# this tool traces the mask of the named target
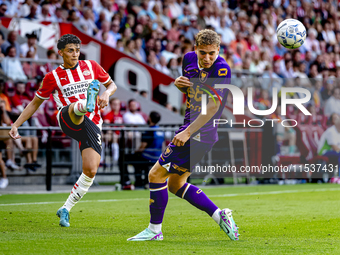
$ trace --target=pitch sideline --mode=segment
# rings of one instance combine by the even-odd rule
[[[322,189],[318,189],[298,190],[287,190],[279,191],[257,192],[245,193],[229,194],[213,195],[209,195],[209,197],[228,197],[243,196],[264,195],[272,195],[289,193],[312,192],[336,191],[340,191],[340,188],[326,188]],[[79,202],[81,203],[98,202],[112,202],[129,201],[133,201],[146,200],[149,198],[132,198],[128,199],[119,199],[97,200],[83,200]],[[42,202],[22,203],[0,204],[0,206],[10,206],[29,205],[38,205],[47,204],[64,203],[64,201],[53,201],[51,202]],[[178,199],[175,197],[169,197],[169,199]]]

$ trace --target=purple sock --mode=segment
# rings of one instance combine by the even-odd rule
[[[154,224],[158,224],[162,223],[165,209],[167,205],[168,199],[168,197],[167,182],[163,183],[149,183],[150,191],[150,206],[149,206],[151,218],[150,223]]]
[[[177,196],[186,200],[194,206],[199,209],[204,211],[210,215],[211,217],[213,214],[218,208],[205,194],[202,190],[195,186],[188,183],[185,183],[177,192],[176,194]]]

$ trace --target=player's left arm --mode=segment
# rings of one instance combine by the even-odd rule
[[[220,106],[220,103],[217,99],[215,104],[214,100],[210,97],[207,106],[207,113],[206,115],[202,115],[202,113],[184,130],[176,135],[175,136],[172,141],[172,143],[176,146],[183,146],[189,139],[192,134],[196,132],[202,127],[215,115],[218,110]]]
[[[106,89],[99,97],[98,101],[98,105],[100,109],[104,108],[108,105],[109,99],[109,97],[113,95],[117,89],[117,87],[115,83],[114,83],[111,78],[110,81],[104,84],[103,84],[106,88]]]

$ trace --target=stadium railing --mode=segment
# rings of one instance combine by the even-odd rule
[[[9,177],[13,178],[17,176],[26,177],[30,176],[33,177],[45,177],[46,190],[50,191],[52,188],[52,176],[54,178],[63,176],[68,178],[68,182],[73,184],[82,172],[81,156],[77,142],[73,140],[66,148],[61,148],[60,139],[71,139],[65,136],[54,136],[60,131],[60,127],[20,127],[18,131],[28,130],[47,131],[48,136],[47,141],[42,147],[39,147],[38,162],[43,165],[41,171],[33,172],[28,171],[19,173],[14,172],[8,173]],[[110,148],[106,146],[105,153],[106,161],[99,167],[97,175],[108,176],[119,176],[121,184],[126,176],[123,170],[128,164],[137,165],[142,162],[130,162],[125,160],[126,154],[138,149],[138,138],[140,141],[140,133],[146,131],[160,131],[165,133],[165,142],[163,149],[168,145],[174,136],[174,132],[178,130],[178,125],[173,125],[177,127],[162,126],[157,129],[146,126],[129,126],[117,127],[117,124],[113,124],[115,127],[103,126],[103,131],[113,131],[120,130],[119,146],[120,154],[118,165],[112,164],[112,153],[107,153]],[[202,159],[201,164],[204,165],[230,164],[231,160],[228,136],[228,132],[241,132],[246,134],[247,144],[247,149],[249,164],[260,164],[261,158],[262,129],[249,129],[219,128],[219,140],[211,151]],[[234,161],[237,166],[245,164],[244,155],[244,145],[236,142],[234,144]],[[198,178],[205,179],[209,177],[209,173],[194,173],[191,178]],[[232,177],[233,173],[224,173],[217,175],[213,174],[212,178]],[[15,150],[16,157],[19,162],[25,162],[19,154],[19,150]],[[5,130],[9,131],[10,127],[0,127],[0,130]],[[128,137],[132,138],[132,143],[128,146]],[[149,168],[155,163],[150,162]],[[41,136],[38,137],[41,145]],[[110,164],[105,164],[105,162],[110,162]],[[35,179],[30,180],[33,183]],[[147,179],[146,171],[145,175]]]

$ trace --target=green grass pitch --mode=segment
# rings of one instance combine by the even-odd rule
[[[128,242],[125,240],[148,227],[149,215],[149,192],[145,190],[113,192],[89,192],[71,211],[71,228],[62,228],[58,225],[59,219],[55,214],[69,194],[5,195],[0,196],[0,254],[139,254],[288,254],[340,254],[340,186],[329,184],[317,185],[305,184],[292,186],[254,186],[203,188],[204,192],[221,208],[229,208],[233,210],[233,216],[240,229],[240,241],[231,241],[212,219],[204,212],[197,210],[186,201],[178,198],[171,194],[163,223],[164,242]]]

